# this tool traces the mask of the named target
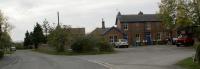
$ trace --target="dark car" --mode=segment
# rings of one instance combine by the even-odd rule
[[[182,45],[185,46],[192,46],[194,43],[194,39],[190,37],[184,36],[183,37],[179,37],[176,41],[176,46],[178,47]]]

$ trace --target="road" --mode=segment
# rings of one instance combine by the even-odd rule
[[[116,54],[97,55],[83,56],[75,56],[78,57],[81,59],[87,60],[92,62],[99,62],[104,64],[113,69],[180,69],[179,67],[175,66],[176,63],[181,60],[185,59],[185,58],[193,56],[195,53],[193,48],[188,47],[184,47],[168,46],[149,46],[145,47],[138,47],[121,49],[117,49],[118,53]]]
[[[69,56],[65,56],[51,55],[44,54],[28,51],[26,50],[22,51],[18,51],[12,56],[16,56],[17,61],[15,61],[8,65],[1,68],[1,64],[0,67],[0,69],[180,69],[179,67],[175,66],[176,63],[181,60],[185,59],[185,58],[193,56],[194,54],[195,53],[193,48],[187,47],[178,47],[180,48],[173,46],[145,46],[141,47],[127,48],[116,49],[118,53],[112,54],[92,55]]]
[[[2,68],[0,66],[0,69],[108,69],[102,65],[100,65],[96,63],[90,62],[86,60],[79,59],[75,57],[67,56],[50,55],[38,53],[25,50],[23,51],[18,51],[14,54],[12,55],[15,56],[17,60],[13,62],[8,65],[7,65]]]

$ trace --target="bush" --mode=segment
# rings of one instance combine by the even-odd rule
[[[2,51],[0,51],[0,59],[3,58],[4,54],[4,52]]]
[[[98,51],[97,47],[96,43],[97,44],[93,38],[89,37],[81,37],[77,39],[76,39],[74,43],[73,43],[71,47],[73,52],[82,53],[91,52],[95,52],[96,51],[97,52]]]
[[[98,43],[100,51],[105,52],[113,52],[114,50],[113,46],[114,47],[113,45],[112,45],[106,40],[102,38],[98,41],[100,42]]]
[[[72,44],[71,48],[73,52],[80,53],[97,53],[106,52],[110,52],[114,51],[113,46],[108,42],[104,39],[100,38],[98,38],[90,36],[85,36],[87,37],[82,37],[75,40],[76,41]]]

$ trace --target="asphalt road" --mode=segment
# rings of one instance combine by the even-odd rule
[[[167,46],[149,46],[145,47],[137,47],[131,48],[117,49],[118,53],[116,54],[106,54],[102,55],[78,56],[75,57],[86,60],[93,62],[101,63],[112,69],[181,69],[181,68],[176,66],[175,64],[179,61],[184,59],[188,57],[192,57],[195,53],[193,48],[189,47],[185,47]]]
[[[80,59],[75,57],[67,56],[50,55],[38,53],[24,50],[25,51],[18,51],[14,54],[11,56],[14,56],[16,60],[15,61],[10,63],[9,65],[1,66],[0,69],[108,69],[105,66],[97,64],[98,63],[88,62],[90,61]]]
[[[112,54],[92,55],[69,56],[65,56],[51,55],[44,54],[28,51],[17,51],[14,55],[13,53],[12,57],[15,57],[16,60],[8,65],[4,64],[5,66],[2,68],[1,63],[0,65],[0,69],[178,69],[182,69],[174,65],[179,61],[185,59],[185,58],[193,56],[195,52],[193,48],[189,47],[184,47],[166,46],[145,46],[147,47],[142,47],[126,48],[116,49],[118,53]],[[10,59],[14,60],[12,58],[8,58],[5,60],[10,60]]]

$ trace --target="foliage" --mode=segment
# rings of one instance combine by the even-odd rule
[[[177,63],[177,65],[178,65],[184,68],[185,69],[200,69],[200,65],[196,63],[194,63],[191,57],[189,58],[188,58]]]
[[[53,30],[51,30],[49,35],[48,38],[48,44],[56,49],[57,52],[62,52],[66,51],[64,50],[68,48],[65,48],[66,46],[70,41],[70,35],[69,37],[70,34],[68,29],[70,28],[68,27],[69,28],[65,27],[58,26]]]
[[[100,49],[99,47],[100,51],[107,52],[113,52],[114,51],[114,47],[113,49],[114,45],[113,47],[106,39],[102,38],[100,38],[99,41],[98,46],[99,44]]]
[[[31,37],[28,31],[25,33],[24,44],[24,48],[28,49],[31,44]]]
[[[97,45],[97,41],[91,37],[81,37],[77,39],[76,39],[74,43],[73,43],[71,47],[73,51],[73,52],[82,53],[94,52],[98,51]]]
[[[0,59],[3,58],[4,54],[4,51],[0,51]]]
[[[40,24],[36,23],[36,26],[34,27],[33,36],[32,34],[33,39],[33,43],[34,43],[36,50],[38,47],[38,45],[45,42],[45,36],[44,36],[42,28]]]
[[[77,39],[76,40],[72,45],[71,47],[73,52],[80,53],[88,53],[92,52],[96,53],[103,52],[110,52],[114,51],[113,46],[108,42],[104,39],[102,38],[98,38],[91,36],[84,36],[86,37],[82,37]]]
[[[44,33],[45,33],[45,43],[47,43],[47,38],[49,31],[50,27],[49,23],[46,19],[43,21],[43,25],[42,25]]]
[[[7,18],[5,17],[1,11],[0,9],[0,57],[1,59],[4,55],[4,51],[5,51],[7,47],[8,49],[11,45],[12,40],[11,39],[10,35],[8,33],[10,29],[11,31],[11,25],[7,22]]]
[[[170,30],[179,28],[184,27],[191,26],[193,24],[191,15],[191,7],[188,7],[191,5],[191,1],[189,0],[161,0],[161,3],[159,9],[160,7],[160,13],[159,13],[164,24],[165,24],[166,28]]]
[[[8,47],[10,47],[12,43],[11,38],[8,33],[4,32],[3,32],[1,36],[2,36],[0,40],[1,44],[0,45],[0,49],[10,48]]]
[[[17,48],[15,49],[25,49],[25,46],[24,48],[23,43],[19,42],[15,43],[12,44]]]
[[[176,0],[161,0],[161,2],[159,6],[160,10],[159,14],[161,18],[161,19],[166,27],[166,29],[172,29],[175,27],[175,23],[174,20],[175,22],[175,17],[176,13],[174,12],[176,12],[176,8],[177,4],[176,5]]]

